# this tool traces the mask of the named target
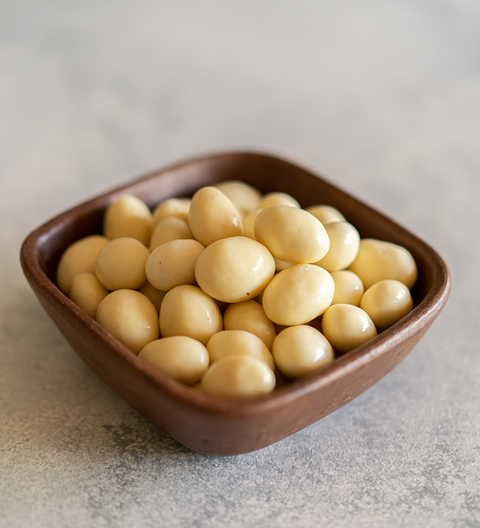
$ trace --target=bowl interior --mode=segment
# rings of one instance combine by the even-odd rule
[[[352,400],[395,367],[415,345],[438,315],[447,300],[450,287],[450,275],[445,262],[430,246],[406,229],[319,176],[284,160],[264,154],[237,152],[194,159],[145,176],[93,199],[58,216],[32,233],[22,245],[21,261],[26,277],[41,303],[75,350],[94,371],[135,408],[159,427],[186,446],[207,454],[232,455],[255,450],[275,442],[307,426]],[[225,400],[201,394],[151,369],[100,327],[59,291],[55,284],[55,275],[60,256],[71,243],[85,236],[101,232],[103,213],[107,205],[121,194],[128,192],[136,195],[152,208],[164,199],[174,196],[191,196],[199,187],[230,179],[240,180],[251,184],[263,192],[282,191],[295,197],[303,207],[319,203],[336,206],[358,230],[361,236],[382,239],[401,245],[411,252],[418,265],[418,279],[412,291],[415,307],[406,317],[368,343],[336,359],[332,365],[301,380],[283,385],[270,396],[246,401]]]

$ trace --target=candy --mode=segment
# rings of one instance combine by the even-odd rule
[[[171,216],[163,219],[155,226],[150,240],[149,247],[150,253],[159,246],[169,241],[181,239],[193,239],[194,237],[186,220],[178,217]]]
[[[373,322],[366,312],[359,307],[347,304],[336,304],[329,307],[323,315],[322,322],[322,330],[324,335],[336,350],[343,353],[353,349],[365,343],[377,335],[377,331]]]
[[[296,264],[278,273],[265,288],[262,300],[263,307],[268,318],[276,324],[286,326],[305,324],[322,314],[331,304],[334,293],[334,283],[330,274],[322,268],[313,264]]]
[[[332,362],[335,356],[333,348],[324,335],[312,326],[302,325],[288,327],[281,331],[276,337],[273,343],[272,352],[275,362],[279,370],[287,377],[291,379],[295,379],[306,375],[316,371]]]
[[[147,259],[145,266],[145,271],[149,282],[156,288],[163,291],[167,291],[172,289],[177,286],[184,284],[195,284],[195,269],[196,263],[204,248],[200,243],[192,239],[181,239],[170,241],[154,249]]]
[[[150,365],[155,369],[170,376],[179,381],[189,385],[193,385],[199,381],[205,373],[209,365],[209,356],[207,350],[203,344],[196,340],[185,336],[173,336],[156,340],[149,343],[143,347],[138,356]]]
[[[127,237],[123,237],[112,240],[99,251],[95,264],[95,273],[98,279],[104,287],[110,290],[125,289],[136,289],[141,287],[146,281],[145,265],[150,254],[147,248],[138,239]]]
[[[96,313],[96,321],[106,330],[132,351],[137,353],[148,343],[158,338],[159,334],[158,317],[157,311],[151,301],[144,295],[136,291],[128,289],[121,289],[110,293],[99,303]]]
[[[154,225],[158,225],[163,219],[170,217],[175,217],[180,218],[187,221],[191,202],[191,199],[187,198],[170,198],[163,201],[154,209],[153,213]]]
[[[275,269],[275,262],[267,248],[258,242],[247,237],[236,236],[216,241],[206,248],[198,258],[195,273],[196,279],[200,287],[209,295],[215,299],[229,303],[239,302],[252,299],[262,291],[274,275]]]
[[[214,300],[198,287],[191,285],[182,285],[174,288],[167,293],[164,298],[161,305],[159,319],[161,335],[165,337],[177,335],[182,335],[196,339],[206,345],[211,336],[223,329],[222,315],[218,306]]]
[[[87,313],[90,317],[95,318],[96,313],[99,303],[106,297],[109,292],[100,282],[94,273],[83,272],[75,276],[72,281],[69,293],[70,299]]]
[[[361,299],[360,306],[371,318],[378,329],[382,330],[394,324],[411,311],[413,307],[413,301],[409,290],[404,284],[399,281],[393,280],[384,280],[376,283],[366,290]]]
[[[267,395],[272,392],[275,386],[275,375],[266,362],[251,356],[242,354],[224,356],[210,366],[202,380],[199,389],[208,394],[225,398],[242,399],[263,396]]]
[[[304,209],[321,221],[324,226],[332,222],[342,221],[346,220],[340,211],[334,207],[328,205],[320,204],[309,206]]]
[[[117,339],[153,368],[181,382],[214,396],[239,399],[268,395],[276,386],[275,372],[291,380],[316,372],[332,362],[334,358],[365,343],[406,315],[414,307],[410,291],[417,278],[417,267],[412,255],[400,245],[374,239],[361,239],[358,232],[335,207],[319,204],[302,209],[296,199],[281,191],[263,195],[252,186],[237,180],[228,180],[198,190],[191,198],[170,198],[160,203],[152,213],[142,201],[131,195],[122,196],[106,208],[103,234],[83,238],[66,249],[59,262],[57,280],[59,288]]]
[[[354,272],[347,270],[341,270],[337,271],[332,271],[331,275],[334,281],[334,296],[331,304],[350,304],[358,306],[364,292],[364,287],[362,281]]]
[[[92,235],[81,239],[73,243],[63,253],[58,264],[56,278],[58,286],[62,292],[68,295],[72,279],[78,274],[84,272],[95,273],[95,264],[98,253],[110,241],[107,237],[96,235]]]
[[[237,209],[243,216],[258,208],[261,200],[261,193],[255,188],[244,182],[233,180],[228,180],[216,184],[216,187],[222,191],[227,196]]]
[[[313,263],[323,258],[329,250],[330,240],[322,223],[309,213],[301,209],[285,205],[277,205],[262,210],[256,218],[254,225],[254,233],[255,239],[265,246],[275,258],[285,261],[297,263]]]
[[[242,219],[240,214],[231,201],[218,188],[212,187],[203,187],[194,194],[191,204],[189,212],[188,220],[190,228],[195,238],[205,247],[218,240],[236,236],[240,236],[244,234]]]
[[[207,344],[207,348],[210,358],[211,364],[223,357],[235,354],[246,354],[266,362],[271,369],[275,370],[275,364],[271,352],[260,338],[249,332],[242,330],[223,330],[213,335],[209,340]]]
[[[104,215],[103,232],[108,238],[113,239],[124,237],[129,237],[137,239],[147,247],[151,236],[153,225],[153,216],[150,210],[144,202],[137,197],[132,195],[123,195],[107,207]]]
[[[413,286],[417,278],[417,266],[411,254],[404,248],[396,244],[389,242],[372,239],[362,239],[360,243],[359,250],[356,258],[348,269],[356,273],[360,277],[366,290],[373,284],[381,280],[392,279],[398,280],[402,282],[409,288]]]
[[[360,237],[358,232],[354,226],[347,222],[341,221],[329,223],[324,228],[328,237],[330,244],[328,251],[324,257],[319,260],[316,264],[331,272],[345,269],[352,264],[358,253],[360,241]]]
[[[229,304],[224,313],[224,326],[225,330],[245,330],[255,335],[261,339],[270,350],[276,335],[275,324],[267,317],[261,304],[252,300],[238,303]]]

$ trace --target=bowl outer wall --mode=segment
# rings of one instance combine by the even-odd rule
[[[438,254],[420,239],[389,219],[313,173],[276,157],[254,153],[228,153],[195,159],[148,175],[85,203],[57,217],[35,231],[26,240],[22,248],[21,261],[27,279],[44,308],[77,353],[107,384],[144,416],[183,445],[199,452],[214,455],[234,455],[253,451],[274,443],[306,427],[341,407],[365,391],[395,367],[415,346],[439,314],[447,299],[450,287],[450,276],[447,266]],[[243,401],[220,399],[201,394],[153,370],[104,330],[58,290],[54,283],[55,269],[61,254],[68,245],[82,236],[100,232],[104,208],[119,195],[128,192],[137,195],[151,207],[169,196],[191,195],[199,187],[227,179],[238,179],[253,184],[263,192],[276,190],[286,192],[297,198],[303,207],[315,203],[327,203],[340,209],[363,237],[379,238],[403,245],[412,252],[419,269],[419,278],[413,292],[417,307],[401,321],[364,345],[342,356],[320,372],[281,387],[270,396]]]

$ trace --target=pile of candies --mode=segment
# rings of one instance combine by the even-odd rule
[[[417,278],[417,267],[411,254],[403,247],[377,239],[361,239],[358,232],[336,208],[320,204],[302,208],[292,196],[279,192],[264,194],[246,183],[230,180],[199,189],[192,198],[168,198],[151,211],[138,197],[126,194],[113,201],[105,210],[102,235],[92,235],[75,242],[64,251],[57,269],[57,286],[75,303],[135,354],[156,369],[205,393],[228,398],[247,398],[265,395],[273,391],[280,378],[294,380],[325,367],[339,355],[363,344],[405,316],[414,307],[410,291]]]

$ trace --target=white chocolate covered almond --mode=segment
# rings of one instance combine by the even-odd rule
[[[295,379],[306,375],[316,371],[330,363],[334,360],[334,351],[331,345],[322,333],[310,326],[306,325],[299,325],[285,328],[276,337],[273,344],[272,353],[276,364],[279,370],[287,377],[291,379]]]
[[[320,267],[313,264],[296,264],[282,271],[275,276],[265,289],[262,299],[263,307],[268,318],[276,324],[286,326],[305,324],[322,314],[331,304],[334,293],[334,282],[329,272]]]
[[[202,380],[200,385],[200,389],[208,394],[224,398],[241,399],[264,396],[270,394],[275,387],[275,375],[266,362],[245,354],[224,356],[210,366]]]
[[[309,213],[301,209],[285,205],[277,205],[262,210],[255,219],[254,230],[255,239],[267,247],[274,257],[281,260],[296,263],[311,263],[319,261],[327,254],[330,244],[329,238],[323,224]]]
[[[252,299],[262,291],[274,275],[275,269],[275,263],[273,257],[267,249],[260,243],[247,237],[232,237],[219,240],[206,247],[197,260],[195,275],[199,286],[209,295],[215,299],[228,303],[239,302]]]
[[[373,284],[381,280],[392,279],[402,281],[409,289],[413,286],[417,278],[417,266],[410,252],[406,249],[396,244],[384,241],[373,239],[362,239],[360,243],[359,250],[356,258],[348,269],[356,273],[361,279],[366,290]]]
[[[243,227],[242,219],[240,214],[232,202],[217,187],[203,187],[195,193],[192,199],[190,207],[188,220],[190,228],[195,238],[205,247],[220,239],[236,236],[242,236],[244,232]]]

